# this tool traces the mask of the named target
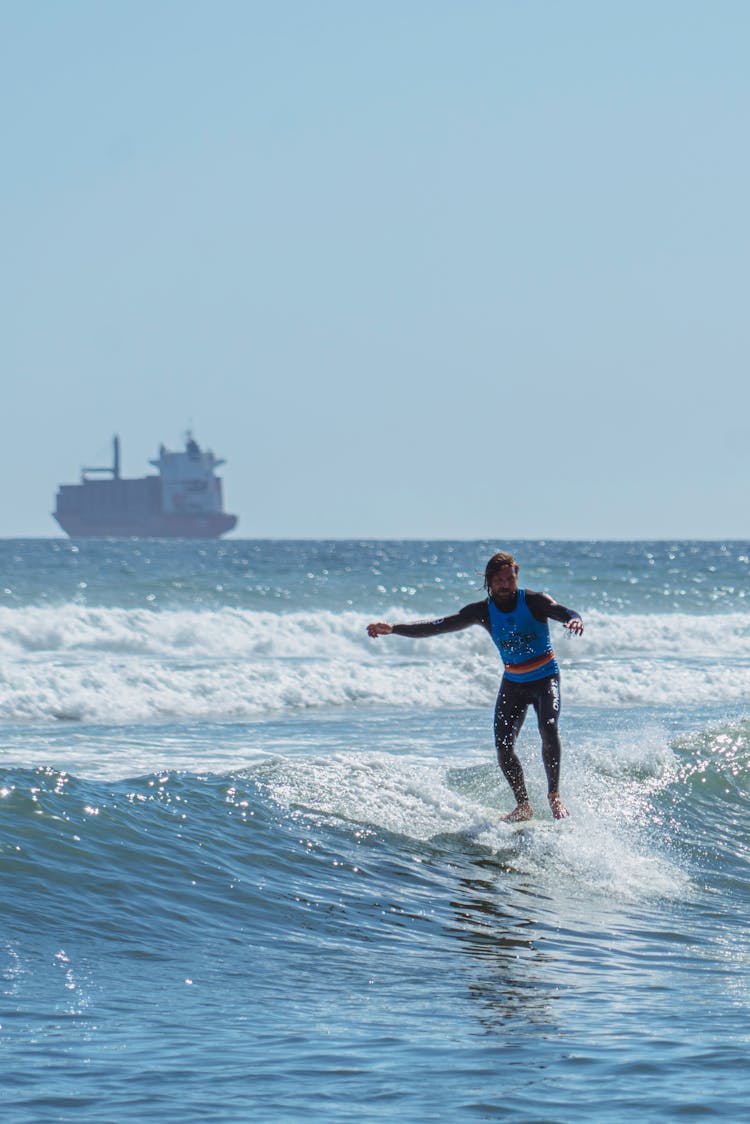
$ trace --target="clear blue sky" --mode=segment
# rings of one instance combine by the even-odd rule
[[[104,462],[114,433],[122,435],[124,474],[143,475],[160,442],[179,448],[186,427],[229,463],[222,469],[228,509],[239,514],[242,537],[746,538],[750,530],[748,275],[750,268],[750,5],[743,0],[590,0],[397,0],[204,0],[15,0],[0,5],[2,420],[2,536],[60,534],[50,516],[58,482],[76,482],[81,464]]]

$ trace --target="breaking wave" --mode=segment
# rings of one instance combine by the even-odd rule
[[[86,721],[134,722],[173,719],[243,720],[270,711],[349,706],[431,707],[488,705],[496,692],[500,667],[492,644],[482,629],[420,641],[397,637],[372,641],[365,635],[366,616],[353,610],[279,613],[226,608],[200,611],[93,608],[69,602],[58,607],[0,608],[0,721],[67,719]],[[741,701],[750,695],[750,616],[743,614],[700,616],[680,614],[616,616],[594,611],[587,615],[584,638],[572,638],[554,625],[554,642],[563,671],[566,704],[600,706]],[[404,616],[394,609],[391,620]]]

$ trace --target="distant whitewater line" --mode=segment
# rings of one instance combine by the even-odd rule
[[[427,707],[486,706],[494,699],[501,668],[489,638],[480,628],[421,642],[394,637],[370,642],[365,633],[366,616],[353,612],[294,612],[285,614],[230,609],[161,611],[93,608],[68,603],[55,608],[0,609],[0,720],[50,720],[62,718],[99,722],[138,722],[170,719],[242,721],[267,712],[349,706]],[[574,639],[555,627],[554,641],[564,673],[563,696],[567,704],[601,706],[739,702],[750,696],[750,616],[743,614],[698,617],[685,614],[614,616],[591,611],[584,638]]]
[[[30,653],[91,652],[142,655],[231,658],[256,655],[271,658],[334,658],[401,659],[406,653],[411,658],[453,660],[468,648],[482,655],[495,652],[487,635],[480,627],[426,641],[401,638],[372,641],[365,634],[365,625],[373,616],[355,612],[309,611],[282,613],[229,608],[210,610],[159,610],[89,607],[70,603],[54,607],[0,608],[0,655],[14,659]],[[743,613],[699,616],[681,613],[612,615],[596,610],[585,613],[586,629],[584,639],[571,639],[561,628],[551,625],[558,656],[589,659],[610,656],[621,658],[638,655],[715,659],[725,662],[740,657],[750,658],[750,615]],[[416,619],[395,608],[379,618],[394,620]]]

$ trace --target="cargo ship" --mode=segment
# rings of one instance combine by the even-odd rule
[[[216,538],[232,530],[237,525],[237,516],[223,512],[222,480],[215,475],[215,469],[226,462],[201,449],[191,433],[187,433],[184,451],[173,452],[160,445],[158,458],[148,462],[158,470],[158,474],[134,479],[122,478],[120,471],[120,441],[118,435],[113,438],[113,464],[107,467],[82,468],[80,484],[62,484],[57,492],[54,518],[65,533],[72,538],[144,537],[153,538]]]

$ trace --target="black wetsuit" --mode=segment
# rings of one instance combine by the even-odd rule
[[[498,762],[519,804],[528,800],[521,764],[515,752],[515,743],[530,705],[534,708],[542,741],[542,755],[550,793],[559,791],[559,779],[561,748],[558,727],[560,704],[559,674],[555,672],[531,682],[515,682],[503,675],[495,707],[494,728]],[[392,626],[394,634],[415,638],[428,637],[462,630],[473,625],[481,625],[492,636],[489,606],[486,600],[464,606],[457,614],[433,620]],[[564,623],[580,618],[578,613],[559,604],[546,594],[526,589],[525,594],[527,607],[537,621],[555,620]],[[515,608],[515,600],[513,606],[503,605],[501,612],[508,612]]]

